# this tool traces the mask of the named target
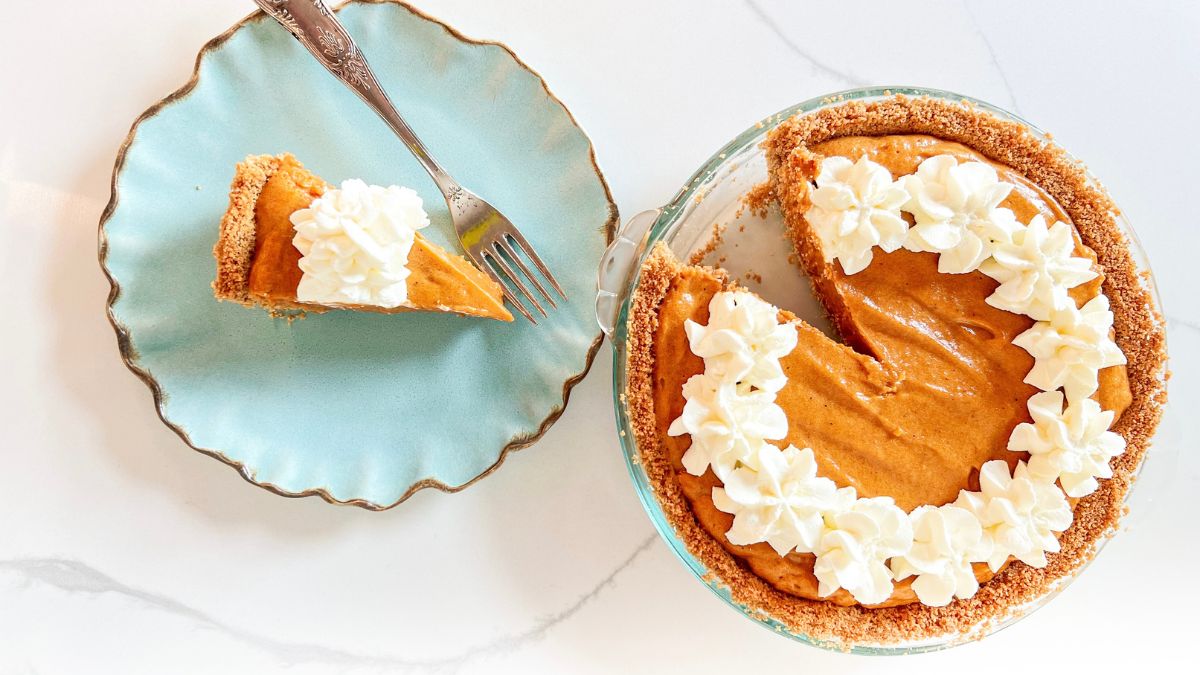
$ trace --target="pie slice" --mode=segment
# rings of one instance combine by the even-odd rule
[[[644,261],[630,311],[626,398],[643,465],[665,513],[687,547],[730,591],[735,601],[779,621],[798,633],[844,645],[888,643],[970,631],[990,620],[1002,619],[1081,568],[1094,555],[1096,541],[1114,530],[1126,492],[1162,411],[1165,361],[1163,325],[1114,218],[1115,207],[1071,158],[1017,126],[965,105],[899,97],[868,103],[852,102],[788,120],[766,142],[772,193],[782,210],[796,256],[841,340],[835,340],[781,309],[772,323],[794,326],[795,342],[781,350],[768,397],[787,420],[781,434],[753,430],[779,424],[732,406],[713,414],[721,400],[749,401],[765,392],[754,380],[730,379],[730,389],[707,400],[700,395],[710,374],[723,378],[737,359],[713,367],[696,349],[737,349],[762,335],[729,336],[753,324],[746,313],[724,323],[714,316],[722,302],[766,306],[717,269],[682,263],[660,242]],[[958,559],[973,580],[932,607],[915,587],[920,574],[893,563],[882,595],[858,594],[824,582],[816,550],[834,544],[825,568],[858,565],[857,556],[878,556],[880,566],[908,554],[870,551],[889,535],[881,520],[836,520],[852,503],[890,509],[905,523],[927,510],[953,507],[945,515],[963,516],[975,496],[1025,480],[1032,455],[1012,443],[1018,425],[1032,426],[1031,403],[1059,393],[1030,376],[1038,362],[1023,335],[1048,321],[996,306],[999,281],[980,270],[968,247],[941,254],[898,240],[880,249],[889,226],[905,234],[915,228],[912,214],[833,220],[841,236],[866,223],[880,226],[867,240],[865,260],[844,249],[840,260],[819,231],[813,200],[825,166],[874,165],[873,190],[900,181],[937,156],[950,165],[971,164],[971,180],[988,175],[1010,186],[989,205],[1022,224],[1057,222],[1076,278],[1056,312],[1072,316],[1099,301],[1112,304],[1112,328],[1097,338],[1121,351],[1098,368],[1094,393],[1077,400],[1066,384],[1067,403],[1112,419],[1104,440],[1121,445],[1093,474],[1101,478],[1089,493],[1064,477],[1029,479],[1027,500],[1051,495],[1050,518],[1027,529],[1042,537],[1035,556],[973,554]],[[762,455],[743,454],[718,468],[714,447],[737,456],[739,440],[756,436]],[[952,531],[931,537],[947,565]],[[1000,499],[982,526],[998,533],[1001,505]],[[861,547],[836,548],[849,532],[862,534]],[[686,420],[691,397],[704,403],[694,424]],[[719,334],[707,348],[699,340],[717,322]],[[815,528],[817,539],[799,544],[803,527]],[[815,475],[785,471],[808,462]],[[801,520],[813,513],[824,514],[806,526]],[[759,456],[777,458],[771,470]],[[813,508],[817,500],[842,506]]]
[[[297,297],[303,274],[300,263],[302,255],[293,243],[296,232],[290,217],[332,189],[326,182],[303,167],[291,154],[251,156],[237,166],[230,193],[230,205],[222,220],[214,253],[217,263],[217,275],[213,287],[216,298],[263,308],[276,315],[295,311],[320,312],[335,308],[388,313],[415,311],[442,312],[512,321],[513,317],[504,306],[502,287],[464,258],[443,249],[416,232],[407,258],[406,299],[393,308],[364,303],[303,301]]]

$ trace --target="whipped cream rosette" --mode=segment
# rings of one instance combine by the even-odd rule
[[[894,182],[888,169],[864,157],[855,162],[841,157],[830,157],[823,161],[811,196],[812,206],[805,215],[823,244],[826,262],[838,260],[846,274],[852,274],[866,268],[872,260],[873,248],[877,246],[888,253],[903,246],[908,226],[900,214],[900,208],[909,198],[901,184]]]
[[[736,515],[727,536],[731,544],[744,545],[766,541],[781,557],[791,552],[810,553],[816,551],[826,531],[826,514],[843,510],[849,507],[855,499],[855,491],[849,488],[838,488],[832,480],[817,476],[817,466],[811,448],[800,449],[790,446],[782,451],[772,445],[764,444],[759,448],[757,469],[745,467],[734,470],[724,481],[724,487],[713,489],[713,502],[719,510]]]
[[[1077,498],[1090,494],[1098,487],[1097,478],[1110,478],[1112,473],[1109,461],[1124,452],[1126,443],[1123,437],[1109,430],[1114,418],[1113,411],[1104,411],[1095,400],[1085,399],[1065,405],[1063,392],[1053,391],[1040,393],[1030,398],[1027,406],[1034,422],[1019,424],[1014,430],[1007,445],[1009,450],[1029,453],[1028,468],[1031,475],[1048,482],[1059,481],[1068,497]]]
[[[994,307],[1042,321],[1049,320],[1055,313],[1074,303],[1068,293],[1069,289],[1098,277],[1090,259],[1073,256],[1075,241],[1070,226],[1061,220],[1048,227],[1044,217],[1039,214],[1030,221],[1029,225],[1012,234],[1008,241],[995,245],[991,252],[991,259],[984,262],[979,269],[1001,284],[986,301]]]
[[[995,573],[1012,556],[1033,567],[1043,567],[1046,563],[1045,552],[1058,552],[1059,545],[1055,534],[1069,527],[1073,518],[1071,508],[1063,492],[1053,483],[1042,481],[1030,475],[1025,462],[1019,462],[1015,471],[1010,475],[1007,463],[999,459],[984,463],[979,478],[981,490],[977,492],[962,491],[954,505],[973,513],[980,523],[989,552],[984,560]]]
[[[972,565],[972,561],[988,559],[991,551],[991,541],[984,538],[982,524],[973,512],[952,505],[934,506],[925,505],[917,508],[909,514],[913,535],[913,544],[907,552],[891,561],[892,576],[898,581],[915,575],[912,587],[921,602],[931,606],[944,606],[954,598],[967,598],[973,596],[979,587]]]
[[[959,163],[953,156],[939,155],[922,161],[916,173],[902,178],[899,182],[909,196],[902,209],[913,216],[915,224],[909,231],[904,246],[907,250],[939,253],[938,270],[944,273],[966,273],[976,269],[991,256],[996,246],[1009,242],[1020,226],[1011,210],[998,206],[1014,188],[1012,184],[1000,181],[994,168],[982,162]]]
[[[848,508],[836,510],[828,514],[829,527],[820,540],[814,572],[819,582],[818,593],[823,596],[831,595],[840,588],[845,588],[862,604],[876,604],[886,601],[893,593],[892,573],[887,564],[888,559],[907,553],[912,545],[913,532],[907,514],[895,505],[891,497],[873,497],[854,500]]]
[[[777,322],[778,310],[747,292],[721,293],[710,304],[709,321],[705,326],[689,320],[684,324],[691,351],[705,360],[706,373],[719,375],[724,381],[776,393],[787,381],[779,365],[779,359],[794,349],[797,341],[795,327]]]
[[[774,403],[774,395],[765,391],[740,392],[736,384],[724,381],[721,377],[704,373],[692,377],[684,385],[683,392],[686,402],[681,416],[672,423],[667,432],[671,435],[689,434],[693,443],[682,459],[685,470],[694,475],[701,475],[711,466],[718,477],[727,476],[738,463],[755,464],[759,449],[766,441],[785,438],[787,430],[787,421],[783,410]]]
[[[1035,358],[1035,364],[1024,381],[1047,392],[1062,387],[1068,400],[1075,401],[1090,397],[1098,388],[1098,372],[1104,368],[1125,363],[1125,356],[1110,337],[1113,320],[1107,297],[1099,295],[1077,310],[1072,303],[1053,313],[1049,321],[1040,321],[1014,339],[1013,343],[1023,348]]]
[[[340,188],[330,189],[308,206],[291,214],[290,219],[296,232],[293,243],[302,256],[298,264],[303,274],[297,288],[297,297],[299,301],[323,304],[368,305],[390,308],[403,305],[407,300],[408,257],[414,242],[416,231],[430,225],[421,198],[409,187],[368,185],[357,178],[343,182]]]

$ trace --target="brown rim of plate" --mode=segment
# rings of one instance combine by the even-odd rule
[[[250,23],[267,18],[261,10],[256,10],[202,46],[196,57],[191,76],[185,84],[151,106],[136,118],[118,151],[111,178],[110,199],[101,215],[98,228],[98,257],[100,266],[111,286],[106,303],[106,315],[115,332],[121,357],[128,369],[147,385],[151,392],[158,418],[180,437],[187,446],[234,468],[244,480],[280,496],[294,498],[317,496],[332,504],[355,506],[373,511],[384,511],[399,505],[419,491],[430,488],[446,493],[462,491],[497,470],[511,452],[527,447],[538,441],[563,413],[573,387],[586,376],[604,339],[600,332],[589,347],[583,370],[564,381],[561,404],[555,407],[533,432],[515,435],[501,449],[496,461],[479,474],[462,484],[454,486],[433,478],[423,478],[411,484],[398,499],[388,504],[379,504],[363,499],[338,499],[322,486],[293,493],[271,483],[257,480],[252,469],[218,450],[200,447],[193,443],[185,429],[168,419],[164,411],[165,392],[152,373],[138,365],[129,330],[116,319],[112,308],[122,290],[107,266],[108,243],[105,226],[119,203],[118,181],[128,151],[142,122],[152,118],[169,105],[187,96],[198,83],[200,66],[206,55],[222,46],[233,34]],[[521,67],[536,77],[549,99],[558,104],[588,142],[589,158],[603,189],[608,206],[608,216],[602,229],[607,243],[613,241],[619,216],[610,188],[598,164],[593,143],[569,109],[550,89],[543,77],[525,62],[506,44],[496,41],[469,38],[451,26],[425,13],[402,0],[346,0],[334,9],[338,11],[350,4],[394,4],[440,27],[450,36],[466,44],[500,47]]]

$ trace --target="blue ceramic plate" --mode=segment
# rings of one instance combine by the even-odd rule
[[[509,451],[533,443],[561,414],[571,388],[585,373],[601,341],[591,306],[595,267],[618,218],[587,137],[541,79],[503,45],[473,41],[406,5],[394,2],[352,2],[338,12],[398,107],[451,174],[492,202],[515,222],[549,265],[571,299],[537,326],[419,313],[388,316],[336,311],[289,323],[241,306],[215,301],[210,286],[216,270],[212,252],[235,164],[249,154],[291,152],[331,183],[352,177],[413,187],[423,196],[433,224],[423,233],[457,251],[446,207],[433,183],[383,123],[272,20],[256,13],[202,48],[192,81],[138,118],[116,162],[111,200],[100,226],[100,260],[113,285],[108,308],[125,362],[151,387],[160,416],[188,445],[233,466],[249,481],[286,496],[314,495],[377,510],[393,506],[423,487],[455,492],[497,468]]]

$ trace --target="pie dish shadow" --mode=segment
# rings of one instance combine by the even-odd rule
[[[456,493],[498,469],[509,453],[535,443],[562,414],[572,389],[586,374],[602,341],[588,302],[565,303],[538,327],[438,316],[374,317],[339,311],[289,322],[214,299],[209,287],[216,269],[211,252],[235,164],[249,154],[296,150],[333,181],[353,178],[412,186],[423,196],[432,221],[431,238],[454,250],[452,230],[438,191],[381,121],[329,75],[263,12],[254,12],[202,47],[189,82],[141,114],[120,147],[113,172],[111,197],[99,224],[99,262],[112,287],[105,307],[124,363],[151,389],[158,417],[190,447],[233,467],[243,479],[284,497],[318,496],[328,502],[378,510],[393,508],[424,488]],[[397,0],[352,0],[336,10],[372,62],[381,80],[439,156],[468,183],[487,193],[518,222],[574,298],[587,298],[593,280],[583,260],[597,260],[618,225],[617,209],[586,134],[541,77],[502,43],[469,39],[451,27]],[[343,331],[395,359],[341,353]],[[470,161],[484,151],[490,162]]]

